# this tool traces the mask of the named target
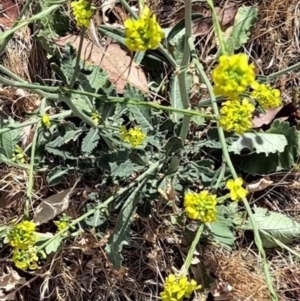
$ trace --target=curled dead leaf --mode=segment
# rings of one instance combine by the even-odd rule
[[[273,109],[267,109],[265,114],[262,114],[262,113],[256,116],[252,119],[252,128],[258,128],[264,125],[267,125],[271,123],[277,114],[283,107],[283,105]]]
[[[122,94],[124,93],[124,88],[126,84],[130,84],[145,92],[149,91],[145,74],[140,66],[137,66],[127,52],[121,48],[118,44],[114,43],[111,44],[106,48],[101,47],[96,45],[88,39],[84,39],[81,55],[81,58],[92,65],[100,66],[103,70],[107,71],[109,79],[116,87],[117,93]],[[65,46],[67,43],[71,43],[74,48],[78,51],[79,47],[79,36],[70,35],[56,40],[55,41],[58,46]]]
[[[262,178],[258,180],[251,183],[247,185],[246,186],[246,190],[247,188],[248,192],[253,193],[259,191],[261,191],[265,189],[271,185],[272,183],[273,185],[273,181],[267,180],[266,178]]]

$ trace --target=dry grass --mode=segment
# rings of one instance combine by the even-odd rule
[[[155,300],[161,289],[162,279],[176,268],[180,268],[186,255],[187,244],[185,244],[186,237],[181,237],[181,230],[169,224],[167,210],[159,205],[153,209],[150,219],[135,218],[129,243],[123,250],[124,264],[120,271],[114,269],[106,258],[105,245],[116,221],[115,216],[110,219],[111,226],[105,235],[100,238],[93,233],[85,233],[71,241],[66,242],[61,250],[41,263],[42,269],[32,274],[24,273],[21,275],[32,281],[29,287],[23,287],[17,294],[17,301],[54,300],[72,301],[77,300],[109,301],[121,300],[150,301]],[[298,61],[300,49],[299,42],[299,25],[300,5],[298,0],[263,0],[250,3],[258,7],[259,19],[252,32],[251,40],[246,46],[256,63],[265,75],[286,67]],[[193,274],[203,278],[206,272],[214,276],[212,292],[217,293],[225,300],[236,301],[259,301],[270,300],[261,267],[261,263],[254,247],[239,243],[236,251],[230,252],[220,250],[213,245],[198,249],[200,262],[204,265],[204,271],[197,265],[192,268]],[[45,59],[45,54],[36,42],[28,39],[28,32],[24,32],[24,36],[20,36],[7,46],[5,66],[22,78],[32,81],[33,75],[38,74],[43,78],[50,78],[50,72]],[[273,278],[282,301],[300,300],[300,291],[299,287],[300,271],[298,260],[279,250],[272,251],[268,253]],[[23,199],[26,189],[27,175],[22,171],[4,167],[1,171],[0,198],[4,206],[0,208],[1,222],[5,223],[22,214]],[[9,89],[0,94],[7,96],[6,114],[17,116],[21,121],[23,113],[32,111],[39,105],[39,99],[34,95],[26,95]],[[300,187],[286,187],[279,190],[269,191],[261,198],[260,203],[299,219],[298,203],[291,209],[291,202],[277,204],[273,196],[289,197],[297,201]],[[211,32],[201,38],[201,60],[209,62],[210,52],[215,46]],[[277,80],[276,84],[288,96],[293,85],[299,84],[296,72]],[[167,13],[160,15],[161,19],[165,18],[165,22],[172,22],[180,17],[180,2],[171,1],[169,5],[174,14]],[[37,177],[35,190],[37,197],[48,196],[49,188],[45,187],[43,179]],[[167,7],[168,3],[156,0],[151,2],[153,8],[160,12],[162,4]],[[277,175],[276,181],[280,182],[285,175]],[[9,261],[2,261],[1,267],[9,265]],[[293,249],[299,252],[299,246],[294,245]],[[227,1],[216,1],[222,6]],[[200,295],[206,300],[207,292]],[[6,248],[2,257],[8,256]],[[272,195],[274,203],[267,196]],[[75,210],[75,216],[81,213]],[[204,11],[206,7],[197,8]]]

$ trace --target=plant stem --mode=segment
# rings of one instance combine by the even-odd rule
[[[257,225],[249,204],[247,198],[242,198],[243,202],[251,222],[254,234],[254,240],[259,252],[260,256],[262,257],[264,273],[266,278],[267,285],[271,296],[272,301],[278,301],[278,298],[273,286],[267,262],[266,254],[265,253],[260,235],[259,229]],[[202,79],[208,90],[211,101],[214,114],[218,119],[219,115],[219,111],[218,106],[215,100],[215,96],[213,92],[213,88],[209,80],[204,71],[203,67],[198,60],[193,43],[190,42],[189,44],[191,48],[192,57],[199,74]],[[218,126],[218,132],[224,158],[234,179],[237,179],[237,174],[233,165],[228,151],[225,137],[224,133],[223,128]]]
[[[180,99],[182,104],[183,109],[188,110],[190,107],[188,91],[188,88],[186,84],[186,77],[187,71],[186,66],[188,66],[190,62],[190,49],[188,43],[189,39],[193,41],[192,32],[192,21],[191,17],[192,13],[192,5],[190,0],[185,2],[185,39],[184,50],[182,60],[180,65],[180,69],[184,69],[179,73],[178,78],[180,95]],[[183,140],[183,144],[188,134],[191,117],[190,115],[184,115],[183,118],[182,125],[179,136]],[[180,161],[180,151],[178,151],[171,160],[169,168],[167,173],[174,173],[178,168]]]
[[[188,254],[182,267],[180,271],[180,273],[184,274],[185,276],[187,273],[194,255],[194,253],[199,242],[203,231],[204,229],[204,225],[202,222],[198,227],[196,234],[191,245],[189,249]]]
[[[97,211],[107,207],[108,205],[109,204],[119,196],[126,192],[139,183],[145,179],[145,178],[154,173],[154,171],[162,167],[162,165],[161,161],[158,161],[152,165],[141,175],[134,181],[127,186],[118,190],[115,195],[113,195],[106,200],[87,212],[71,222],[68,226],[60,231],[55,235],[48,240],[43,244],[37,248],[37,251],[40,251],[60,236],[61,236],[65,233],[71,228],[83,220]]]
[[[41,122],[39,122],[36,127],[33,138],[31,148],[30,167],[29,172],[29,176],[27,189],[25,205],[24,213],[25,219],[28,219],[29,217],[29,206],[32,202],[32,191],[33,187],[34,171],[34,163],[35,155],[36,145],[38,134],[39,125],[41,125]]]
[[[185,6],[185,41],[183,57],[179,68],[183,68],[188,65],[189,65],[190,61],[190,49],[188,43],[188,39],[192,39],[192,27],[191,29],[192,23],[191,19],[192,11],[192,6],[191,1],[187,0]],[[189,109],[190,107],[188,92],[188,89],[186,83],[186,78],[187,70],[181,72],[178,76],[179,88],[180,92],[180,96],[183,109]],[[184,140],[186,139],[189,129],[190,120],[190,116],[184,115],[182,127],[179,136]]]
[[[221,50],[221,53],[226,54],[226,50],[223,33],[221,29],[220,24],[218,20],[218,17],[216,13],[214,5],[212,0],[206,0],[207,4],[210,6],[212,13],[213,22],[213,26],[217,34]]]
[[[269,81],[282,75],[295,70],[300,69],[300,62],[296,63],[295,64],[284,69],[271,74],[267,76],[265,76],[266,80]]]
[[[74,65],[74,70],[71,81],[70,80],[69,88],[72,89],[76,80],[77,74],[79,70],[80,61],[83,44],[84,38],[85,38],[86,28],[84,27],[81,28],[80,36],[79,47],[77,52],[75,66]]]

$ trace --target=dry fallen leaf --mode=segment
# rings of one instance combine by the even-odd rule
[[[246,186],[246,190],[247,188],[248,192],[253,193],[259,191],[261,191],[265,189],[271,185],[272,183],[273,185],[273,181],[267,180],[266,178],[262,178],[258,180],[251,183],[247,185]]]
[[[19,15],[19,8],[20,10],[19,3],[21,2],[17,2],[13,0],[2,0],[1,3],[0,25],[1,26],[8,28],[11,28],[18,17]]]
[[[7,293],[5,292],[8,292],[14,289],[18,285],[22,285],[26,284],[26,282],[25,278],[19,276],[19,275],[16,271],[12,269],[8,269],[8,274],[4,274],[4,275],[0,277],[0,301],[13,300],[15,300],[15,292]]]
[[[283,105],[273,109],[267,109],[265,114],[259,114],[258,116],[254,116],[254,117],[252,120],[252,128],[258,128],[264,125],[267,125],[271,123],[277,114],[283,107]]]
[[[72,189],[67,189],[60,193],[55,194],[51,196],[45,200],[40,203],[35,210],[33,220],[36,225],[40,225],[41,224],[46,223],[54,218],[59,214],[66,210],[68,208],[69,204],[70,195],[72,191]]]
[[[195,37],[206,35],[208,33],[212,26],[211,18],[202,18],[204,19],[199,19],[195,21],[192,21],[192,32]]]
[[[99,66],[106,71],[107,71],[109,79],[115,86],[118,94],[123,94],[125,85],[128,83],[135,86],[140,90],[147,92],[149,92],[146,77],[142,69],[134,63],[133,59],[119,45],[114,43],[109,45],[105,49],[96,45],[88,39],[84,39],[83,44],[83,48],[81,58],[90,64]],[[70,35],[66,37],[60,38],[55,41],[58,46],[65,46],[67,43],[71,43],[73,47],[77,50],[79,49],[79,36]]]
[[[220,22],[222,27],[225,27],[232,23],[235,17],[238,10],[238,4],[234,2],[226,2],[223,8],[217,7],[215,9]]]
[[[118,0],[101,0],[102,2],[101,6],[100,7],[102,11],[102,16],[104,23],[107,23],[109,19],[105,15],[107,11],[109,11],[114,8],[115,5]]]

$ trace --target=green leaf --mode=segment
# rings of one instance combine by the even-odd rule
[[[132,222],[132,218],[136,210],[136,205],[139,199],[138,193],[138,189],[135,189],[124,204],[118,217],[116,225],[113,233],[110,237],[107,244],[106,249],[106,253],[109,260],[113,265],[116,269],[120,269],[122,265],[123,258],[121,254],[124,245],[128,244],[126,240],[128,235],[129,235],[131,222]]]
[[[202,159],[204,160],[194,161],[190,161],[185,164],[180,165],[178,171],[178,176],[182,181],[187,182],[194,185],[196,181],[201,181],[201,182],[205,187],[210,186],[215,176],[216,172],[216,171],[211,168],[215,165],[213,161],[209,159]]]
[[[53,148],[46,146],[46,151],[47,151],[52,154],[58,156],[62,157],[63,159],[67,159],[78,160],[78,158],[72,155],[71,152],[68,151],[63,149],[59,149]]]
[[[176,109],[183,109],[180,92],[179,85],[178,76],[173,76],[172,80],[171,81],[170,94],[171,106]],[[170,113],[170,119],[175,123],[176,123],[181,119],[183,118],[183,115],[175,112],[171,112],[173,113]],[[187,86],[189,87],[191,84],[191,77],[188,75],[187,74],[186,80],[188,81]],[[190,84],[189,82],[190,80]]]
[[[50,185],[56,185],[63,182],[63,178],[65,175],[69,175],[74,173],[75,168],[74,167],[56,166],[47,174],[46,180],[49,186]]]
[[[57,252],[63,241],[63,237],[59,236],[56,237],[56,238],[45,247],[45,251],[49,256],[49,254]],[[37,232],[38,236],[38,240],[36,244],[38,246],[42,245],[43,244],[47,241],[53,238],[55,236],[51,233],[41,233]]]
[[[263,153],[267,156],[271,153],[283,152],[288,142],[285,136],[281,134],[269,133],[244,133],[239,139],[234,142],[228,147],[228,151],[236,154],[240,154],[245,149],[247,149],[258,154]]]
[[[257,8],[255,7],[249,7],[243,6],[239,8],[234,21],[233,29],[230,35],[230,36],[225,42],[226,49],[228,53],[232,53],[236,50],[240,48],[249,40],[250,34],[250,29],[255,23],[257,19]]]
[[[64,75],[64,80],[67,79],[69,85],[73,76],[76,59],[76,52],[74,48],[72,47],[70,43],[66,43],[68,44],[65,47],[65,52],[60,60],[60,68]]]
[[[46,254],[56,253],[61,245],[63,241],[63,237],[59,236],[57,237],[45,247],[45,250]]]
[[[4,155],[7,159],[12,159],[14,153],[15,147],[15,146],[18,142],[21,136],[21,129],[14,129],[1,134],[0,135],[0,154]],[[5,128],[8,124],[8,126],[17,124],[10,116],[8,120],[0,120],[0,128]]]
[[[139,166],[135,164],[130,160],[126,160],[125,162],[114,162],[110,163],[111,175],[112,177],[121,178],[121,179],[130,177],[133,173],[138,172],[143,170],[144,168],[143,166]]]
[[[145,107],[140,106],[128,105],[128,109],[130,113],[129,116],[130,120],[132,121],[136,121],[140,127],[142,129],[147,131],[148,130],[153,130],[153,128],[150,122],[151,122],[151,110]]]
[[[47,147],[55,148],[63,145],[66,144],[72,140],[72,141],[76,141],[81,134],[82,134],[83,130],[79,129],[81,130],[72,130],[65,132],[65,133],[62,137],[61,135],[56,138],[47,144]]]
[[[282,214],[274,212],[270,212],[264,208],[255,208],[253,214],[255,222],[258,227],[266,232],[284,244],[290,244],[299,239],[300,235],[300,224],[292,219]],[[277,247],[277,245],[272,239],[260,232],[260,233],[264,248],[268,248]],[[253,230],[253,228],[250,220],[248,220],[242,227],[243,230]]]
[[[165,146],[164,145],[164,149],[166,152],[166,156],[168,156],[176,152],[181,149],[183,149],[183,142],[181,138],[177,137],[171,137],[167,142]]]
[[[98,143],[100,138],[99,133],[99,129],[97,128],[90,128],[89,132],[87,134],[83,139],[81,148],[82,152],[86,154],[87,155],[91,153],[96,147]]]
[[[87,96],[73,93],[72,95],[71,93],[71,99],[72,103],[76,106],[78,110],[85,112],[91,115],[94,110],[94,106],[93,106],[91,98]],[[79,88],[80,90],[80,87]]]
[[[213,238],[214,242],[215,241],[224,247],[230,250],[233,246],[235,241],[234,228],[233,221],[234,223],[234,211],[236,210],[232,210],[232,208],[224,206],[225,205],[221,205],[216,207],[217,211],[217,217],[215,222],[209,224]]]
[[[285,147],[283,152],[271,153],[267,156],[264,154],[254,154],[243,156],[243,160],[241,160],[241,169],[252,174],[265,174],[271,172],[275,172],[283,170],[288,170],[294,166],[300,154],[300,143],[299,145],[300,138],[300,134],[295,127],[290,127],[289,122],[282,122],[277,119],[272,124],[269,130],[266,131],[266,133],[275,134],[280,134],[284,136],[287,140],[287,144]],[[235,158],[238,160],[241,158]]]
[[[108,95],[113,92],[115,88],[114,86],[109,80],[107,72],[103,70],[100,66],[95,65],[91,65],[81,61],[82,66],[82,70],[78,74],[78,79],[80,82],[80,86],[82,90],[86,92],[97,93],[98,93],[100,89],[101,94],[106,93],[104,94]]]
[[[125,41],[125,36],[124,31],[111,27],[113,26],[102,25],[98,27],[98,28],[100,32],[103,36],[109,37],[123,45],[126,46]]]

